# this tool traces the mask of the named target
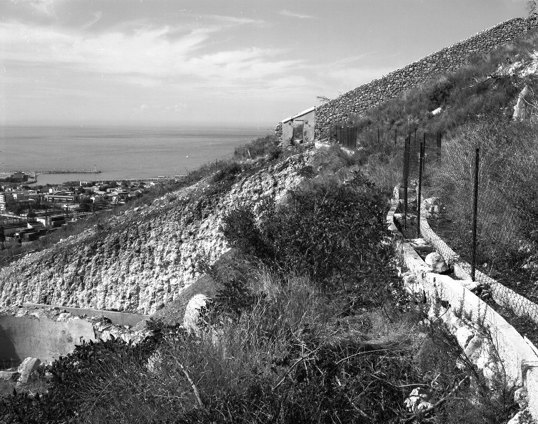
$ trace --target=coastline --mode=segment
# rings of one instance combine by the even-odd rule
[[[4,127],[0,140],[0,171],[4,172],[8,169],[35,171],[39,174],[37,184],[60,184],[66,181],[99,181],[155,178],[162,175],[171,176],[182,175],[206,163],[231,157],[235,148],[261,136],[268,134],[271,130],[248,127],[244,128],[143,128],[117,127]],[[82,170],[85,172],[69,173],[56,173],[57,170]],[[101,173],[88,173],[89,170],[99,170]]]

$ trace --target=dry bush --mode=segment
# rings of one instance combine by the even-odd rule
[[[522,243],[536,244],[538,237],[536,224],[538,201],[538,150],[534,126],[521,123],[500,123],[487,121],[463,127],[443,145],[442,163],[433,176],[433,185],[448,206],[449,216],[461,230],[459,237],[462,247],[470,246],[472,216],[475,149],[480,148],[478,222],[479,228],[480,251],[483,261],[491,261],[518,255]],[[468,249],[461,252],[468,255]]]
[[[402,176],[403,159],[401,151],[397,151],[388,156],[381,154],[372,154],[368,159],[367,163],[362,169],[365,174],[368,178],[371,181],[381,190],[386,193],[391,193],[394,187],[401,182]]]

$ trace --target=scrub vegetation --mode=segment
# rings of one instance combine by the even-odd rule
[[[42,395],[19,391],[0,400],[5,422],[150,423],[154,422],[187,423],[270,423],[469,422],[478,423],[503,422],[512,410],[511,392],[491,391],[452,339],[437,325],[423,326],[423,309],[409,300],[401,289],[384,222],[387,200],[338,148],[321,151],[318,162],[331,165],[347,163],[349,171],[334,175],[315,165],[309,177],[279,205],[266,204],[256,213],[243,207],[228,212],[222,229],[234,252],[223,265],[206,267],[220,290],[201,316],[199,335],[189,334],[178,327],[152,321],[153,336],[136,346],[116,340],[83,345],[48,368],[47,390]],[[407,408],[405,402],[413,389],[421,389],[428,397],[430,406],[421,411]],[[221,174],[215,173],[211,183],[219,185],[238,170],[228,169]]]
[[[232,252],[220,266],[205,266],[219,290],[200,317],[198,334],[189,333],[177,326],[150,321],[154,335],[136,346],[117,340],[83,345],[47,368],[49,380],[42,395],[19,391],[0,399],[4,422],[17,423],[360,423],[505,423],[517,409],[512,392],[501,379],[487,384],[456,343],[436,321],[425,324],[423,305],[408,298],[402,288],[385,226],[388,192],[401,176],[402,145],[386,134],[413,132],[416,127],[429,133],[445,132],[446,146],[468,153],[476,138],[486,138],[491,156],[490,178],[501,179],[503,167],[515,163],[515,154],[533,155],[531,124],[510,124],[511,110],[522,81],[493,73],[508,55],[517,59],[535,45],[535,34],[527,39],[485,57],[476,58],[468,67],[387,103],[354,121],[359,127],[360,152],[349,155],[337,147],[319,150],[310,164],[300,171],[305,181],[278,204],[264,203],[255,210],[242,207],[229,211],[221,227]],[[211,198],[256,167],[281,160],[295,151],[281,151],[270,136],[238,149],[231,161],[213,163],[193,172],[182,182],[185,186],[204,180],[210,187],[192,208],[193,213],[212,206]],[[455,201],[467,190],[462,172],[467,169],[454,159],[442,165],[436,177],[429,169],[430,192],[441,191],[447,203],[453,202],[453,220],[468,215],[468,203]],[[522,226],[537,209],[526,201],[535,194],[536,171],[524,167],[517,175],[526,190],[513,194],[509,201],[518,207],[516,225]],[[425,401],[422,408],[412,407],[409,396],[414,389],[421,391]],[[487,219],[498,220],[503,212],[493,209]],[[534,228],[518,227],[518,234],[533,234]],[[492,185],[492,189],[505,193],[505,187]],[[386,136],[377,143],[377,129]],[[434,116],[431,111],[439,107],[443,112]],[[536,80],[525,80],[536,90]]]

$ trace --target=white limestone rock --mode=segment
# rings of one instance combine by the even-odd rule
[[[449,268],[448,266],[440,254],[436,252],[432,252],[426,256],[425,261],[426,264],[429,265],[433,272],[437,273],[441,273],[446,272]]]
[[[41,363],[41,362],[38,358],[26,357],[23,361],[18,367],[18,371],[20,375],[17,381],[20,384],[25,384],[32,378],[32,374],[37,370]]]
[[[457,329],[455,335],[459,345],[464,349],[468,344],[473,337],[474,337],[474,333],[470,328],[462,326]]]
[[[524,387],[519,387],[514,393],[514,400],[519,406],[522,410],[528,406],[528,393],[526,388]]]
[[[235,183],[232,189],[203,210],[202,217],[193,212],[194,206],[209,184],[203,180],[192,186],[181,189],[134,211],[108,219],[106,224],[110,231],[100,231],[93,227],[48,249],[30,254],[0,270],[0,280],[4,287],[0,294],[0,304],[43,303],[84,308],[125,310],[152,315],[162,304],[170,302],[199,277],[200,272],[197,266],[201,257],[211,264],[229,249],[221,230],[223,217],[231,210],[241,205],[252,206],[256,215],[260,210],[259,203],[265,199],[278,202],[288,190],[295,189],[303,179],[298,171],[310,163],[312,152],[305,152],[286,158],[283,162],[265,167],[253,175],[246,176]]]
[[[208,305],[209,299],[206,295],[202,294],[197,294],[190,299],[186,307],[185,313],[183,321],[183,326],[189,333],[200,334],[199,321],[201,310]]]

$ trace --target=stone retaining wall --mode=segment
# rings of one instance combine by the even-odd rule
[[[518,38],[530,28],[538,27],[537,22],[525,19],[517,18],[502,23],[454,45],[443,49],[420,60],[385,76],[348,92],[337,98],[320,106],[316,110],[316,128],[315,132],[317,140],[327,139],[331,125],[342,123],[352,116],[363,113],[387,100],[401,95],[406,91],[426,82],[439,75],[454,71],[462,67],[472,54],[487,54],[500,45]]]
[[[534,419],[538,419],[538,357],[533,349],[515,329],[502,317],[488,305],[466,288],[458,281],[446,276],[434,273],[430,269],[409,243],[405,242],[394,221],[394,216],[399,204],[398,188],[395,188],[390,210],[387,216],[387,225],[394,236],[396,251],[413,278],[414,292],[420,291],[421,298],[426,298],[430,304],[438,304],[442,302],[448,306],[447,310],[456,316],[469,321],[482,328],[487,330],[506,375],[507,383],[526,387],[528,400],[528,409]],[[463,350],[468,347],[461,344],[461,339],[455,334]]]

